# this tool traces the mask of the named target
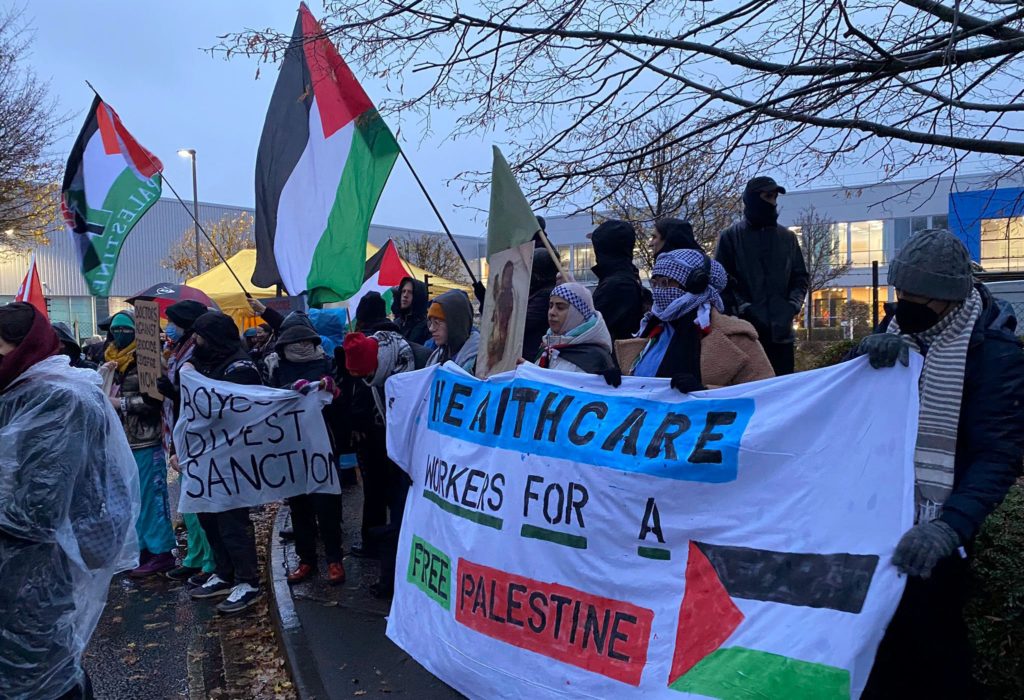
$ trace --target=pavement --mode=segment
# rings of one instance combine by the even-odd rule
[[[282,543],[277,536],[281,527],[290,525],[287,509],[281,509],[275,523],[271,557],[273,585],[271,607],[279,626],[279,635],[298,695],[304,700],[331,700],[356,697],[403,696],[427,700],[463,697],[431,674],[385,636],[386,620],[391,601],[373,598],[368,588],[379,578],[378,561],[346,555],[343,562],[347,573],[346,583],[332,588],[325,580],[326,564],[320,552],[319,577],[289,588],[284,576],[299,564],[291,543]],[[358,541],[362,496],[360,486],[345,488],[343,496],[344,523],[343,530],[346,550]]]

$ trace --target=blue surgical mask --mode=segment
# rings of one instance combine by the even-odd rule
[[[172,322],[167,325],[165,332],[167,338],[173,342],[178,342],[182,335],[182,330]]]

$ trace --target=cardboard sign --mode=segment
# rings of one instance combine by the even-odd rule
[[[162,345],[160,339],[160,314],[158,302],[141,300],[134,303],[136,332],[136,358],[141,392],[157,399],[164,398],[157,389],[156,383],[163,371]]]
[[[426,668],[468,697],[707,697],[858,698],[866,683],[879,642],[902,594],[904,580],[890,563],[896,543],[913,522],[913,452],[916,434],[918,357],[909,366],[875,371],[863,360],[757,383],[685,395],[670,388],[668,380],[628,377],[619,388],[609,388],[601,377],[545,370],[528,364],[481,382],[450,363],[388,379],[388,453],[412,478],[400,537],[394,598],[386,633]]]
[[[187,364],[179,372],[181,391],[181,409],[174,431],[175,450],[182,470],[182,483],[179,512],[217,512],[266,503],[305,493],[340,493],[339,473],[321,411],[333,398],[324,391],[306,393],[260,386],[242,385],[208,379]]]
[[[488,263],[491,274],[481,318],[481,338],[476,364],[476,376],[484,378],[496,373],[513,370],[522,350],[529,290],[532,271],[534,244],[530,241],[519,246],[490,255]]]

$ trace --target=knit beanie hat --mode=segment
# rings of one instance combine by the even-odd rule
[[[384,300],[380,294],[376,292],[368,292],[359,302],[356,311],[356,320],[364,326],[371,323],[383,320],[386,316],[386,305]]]
[[[913,236],[903,247],[889,266],[888,282],[898,290],[931,299],[950,301],[963,301],[970,294],[973,284],[973,276],[969,254],[963,243],[947,229],[926,229]]]
[[[122,328],[135,328],[135,324],[133,316],[125,312],[119,312],[114,316],[110,326],[111,329]]]
[[[366,377],[374,375],[377,371],[379,342],[374,338],[366,336],[362,333],[355,332],[346,334],[344,341],[345,360],[346,368],[353,376],[362,376]]]
[[[189,330],[195,321],[200,316],[207,312],[207,308],[200,302],[193,300],[184,300],[175,303],[168,306],[165,313],[168,319],[181,329],[185,330]]]
[[[428,310],[427,317],[443,321],[445,321],[446,317],[444,309],[442,305],[436,302],[432,302]]]

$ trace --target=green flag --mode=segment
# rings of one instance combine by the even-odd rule
[[[514,177],[507,162],[498,148],[493,146],[493,161],[487,248],[488,258],[498,252],[516,247],[529,241],[540,228],[537,219]]]

